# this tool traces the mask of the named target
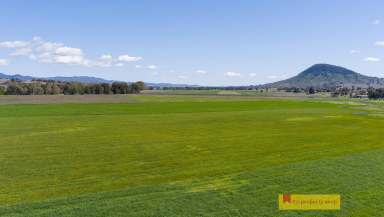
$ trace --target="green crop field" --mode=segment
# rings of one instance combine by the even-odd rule
[[[311,99],[275,99],[231,97],[169,96],[138,96],[128,96],[125,103],[12,104],[0,105],[0,216],[56,217],[67,216],[219,216],[264,216],[268,217],[287,216],[330,216],[361,217],[384,216],[384,105],[380,103],[333,101]],[[278,193],[341,194],[342,205],[341,211],[279,211],[277,201]]]

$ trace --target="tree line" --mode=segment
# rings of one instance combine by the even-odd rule
[[[136,94],[145,89],[145,85],[144,82],[140,81],[132,83],[120,82],[113,82],[112,84],[106,83],[97,83],[93,84],[74,82],[43,81],[24,82],[12,80],[4,86],[0,86],[0,95],[53,95],[62,94],[67,95],[90,94]]]
[[[369,88],[368,91],[368,98],[371,99],[384,99],[384,88]]]

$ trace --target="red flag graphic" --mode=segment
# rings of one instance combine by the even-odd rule
[[[289,194],[283,194],[283,202],[286,202],[291,203],[291,195]]]

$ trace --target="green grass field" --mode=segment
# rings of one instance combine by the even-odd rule
[[[265,99],[222,98],[173,96],[131,96],[127,103],[55,104],[16,104],[0,105],[0,216],[93,216],[266,216],[270,217],[283,216],[330,216],[361,217],[384,216],[384,111],[383,104],[336,101]],[[277,198],[278,193],[296,193],[341,194],[342,206],[341,211],[278,211]]]

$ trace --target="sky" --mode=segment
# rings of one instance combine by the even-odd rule
[[[207,85],[252,85],[272,82],[291,77],[316,63],[328,63],[345,67],[366,75],[384,77],[384,0],[367,0],[363,1],[351,0],[236,0],[143,0],[137,1],[115,0],[104,1],[78,0],[1,0],[0,5],[0,72],[8,74],[19,74],[43,77],[58,76],[92,76],[115,80],[177,83]]]

